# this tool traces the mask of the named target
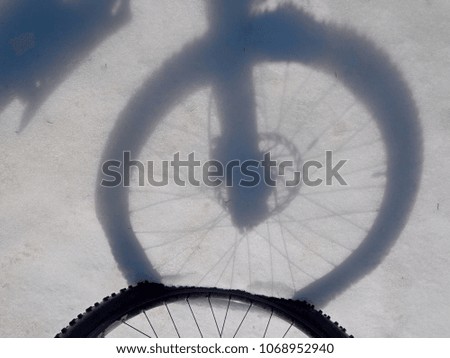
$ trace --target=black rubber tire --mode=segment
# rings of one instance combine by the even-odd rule
[[[272,309],[278,315],[295,326],[310,337],[339,338],[345,338],[354,337],[348,335],[345,329],[336,322],[331,321],[329,316],[325,315],[320,311],[315,310],[314,306],[304,301],[290,300],[251,294],[243,291],[214,288],[184,287],[168,287],[157,283],[141,282],[136,285],[123,289],[118,293],[104,298],[102,302],[88,308],[84,313],[79,315],[57,334],[55,338],[86,338],[99,337],[124,319],[132,318],[143,311],[159,305],[164,302],[170,302],[190,297],[211,295],[251,302],[258,306]]]

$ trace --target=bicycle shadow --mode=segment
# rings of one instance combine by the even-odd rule
[[[15,98],[19,98],[22,102],[26,103],[26,108],[23,114],[18,132],[25,128],[36,112],[56,88],[99,43],[123,26],[130,18],[129,0],[102,0],[94,1],[82,0],[78,1],[50,0],[38,1],[18,0],[3,3],[0,18],[0,111]]]
[[[251,1],[234,1],[216,0],[208,3],[209,31],[200,38],[192,42],[164,63],[160,69],[146,80],[121,113],[107,142],[101,161],[120,160],[124,151],[129,151],[136,157],[162,118],[183,98],[204,86],[212,85],[220,117],[225,145],[219,147],[217,156],[223,158],[247,159],[246,155],[253,153],[257,140],[255,105],[251,68],[262,62],[297,62],[339,77],[340,81],[359,99],[376,120],[387,151],[387,183],[378,216],[361,244],[337,267],[295,294],[295,298],[305,298],[319,305],[324,305],[355,282],[371,272],[385,257],[405,226],[414,203],[420,182],[422,162],[422,138],[417,109],[410,90],[399,71],[386,54],[370,41],[348,29],[315,20],[312,16],[292,5],[283,5],[270,12],[250,15]],[[129,215],[128,189],[122,187],[106,188],[98,184],[96,197],[97,215],[108,239],[113,254],[125,278],[131,283],[146,279],[158,282],[162,279],[147,257],[133,230]],[[252,226],[266,219],[269,212],[264,203],[267,194],[260,191],[253,191],[250,210],[248,196],[230,209],[230,215],[241,218],[236,227],[250,221]],[[99,183],[105,176],[99,172]],[[238,127],[239,131],[231,130]]]

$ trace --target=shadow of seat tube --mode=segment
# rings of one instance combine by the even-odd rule
[[[178,53],[164,63],[160,70],[147,79],[120,115],[109,138],[101,162],[112,159],[121,160],[123,151],[129,151],[137,156],[157,125],[173,106],[194,91],[206,85],[212,85],[218,104],[222,128],[232,128],[227,121],[233,120],[228,109],[245,105],[250,106],[243,118],[235,119],[234,126],[240,126],[239,122],[254,120],[255,104],[249,101],[242,103],[240,96],[221,96],[228,92],[243,93],[244,98],[253,91],[251,68],[258,63],[272,61],[300,63],[336,76],[371,113],[380,130],[387,151],[387,182],[379,213],[364,240],[343,262],[330,272],[296,293],[296,297],[306,298],[320,305],[324,305],[352,284],[366,275],[380,263],[404,228],[414,204],[420,181],[422,164],[422,144],[421,129],[415,103],[404,79],[385,53],[377,48],[374,43],[351,31],[328,23],[321,23],[305,12],[291,5],[281,6],[272,11],[250,16],[251,1],[232,1],[216,0],[208,2],[210,29],[204,36],[187,45]],[[161,277],[151,264],[133,231],[129,216],[128,189],[123,187],[105,188],[98,185],[97,192],[97,214],[107,236],[114,256],[126,279],[131,283],[144,279],[159,281]],[[241,74],[229,82],[225,75],[231,72]],[[99,183],[104,177],[100,171]],[[240,214],[246,211],[235,208]]]

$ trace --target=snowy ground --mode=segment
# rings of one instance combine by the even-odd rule
[[[450,204],[446,179],[450,172],[450,105],[448,100],[450,67],[450,4],[447,0],[384,1],[347,0],[331,1],[293,0],[295,8],[303,8],[318,28],[334,28],[372,40],[367,57],[382,53],[398,68],[415,104],[421,125],[413,136],[417,145],[404,151],[422,160],[422,171],[411,175],[421,178],[417,190],[393,187],[415,205],[385,220],[388,232],[398,230],[391,244],[373,255],[382,262],[374,267],[362,262],[341,274],[335,289],[301,290],[335,269],[364,241],[381,210],[383,194],[391,169],[387,169],[389,150],[402,128],[390,139],[377,125],[365,93],[352,92],[342,84],[341,74],[296,62],[259,62],[250,71],[253,81],[259,132],[277,134],[264,137],[284,148],[292,144],[288,157],[323,160],[326,150],[334,150],[337,159],[349,160],[343,176],[348,179],[349,187],[302,187],[292,195],[288,193],[285,206],[274,211],[262,224],[244,234],[236,228],[224,207],[224,196],[209,188],[177,187],[172,185],[161,190],[150,187],[130,191],[130,224],[164,283],[232,287],[272,295],[291,297],[295,295],[319,302],[322,309],[359,337],[448,337],[449,300]],[[228,102],[217,99],[234,81],[223,75],[224,89],[212,89],[212,83],[187,88],[185,96],[166,96],[163,91],[191,78],[185,72],[211,65],[210,60],[185,62],[182,51],[191,49],[195,60],[195,40],[205,38],[210,25],[204,1],[131,1],[128,15],[126,1],[98,1],[96,10],[85,1],[52,0],[44,10],[37,5],[21,7],[22,1],[3,1],[0,6],[0,80],[0,148],[3,156],[0,162],[0,337],[51,337],[84,308],[128,284],[122,273],[128,270],[130,280],[155,277],[142,271],[138,264],[125,268],[113,258],[110,243],[118,229],[105,217],[116,214],[113,201],[99,189],[97,176],[103,156],[107,156],[115,123],[139,116],[139,110],[124,110],[134,94],[146,94],[146,81],[161,88],[162,95],[148,99],[149,107],[168,104],[170,108],[139,154],[141,160],[167,159],[178,150],[185,156],[194,150],[201,160],[208,160],[210,147],[220,132],[220,116]],[[276,9],[286,1],[262,1],[254,11],[255,15]],[[313,40],[302,45],[306,55],[315,53]],[[242,83],[243,93],[226,93],[233,101],[245,96],[246,83]],[[180,61],[180,73],[159,71],[162,65],[175,68]],[[47,24],[54,22],[60,31],[54,38]],[[404,98],[390,87],[384,97]],[[229,55],[227,44],[216,47],[225,57]],[[353,65],[346,62],[342,69],[365,66],[357,61]],[[164,243],[181,238],[177,246],[166,247]],[[140,140],[131,127],[130,142]],[[29,12],[45,20],[28,20]],[[407,218],[405,225],[393,224],[399,218]],[[405,177],[405,186],[416,183]],[[413,131],[405,125],[404,134]],[[127,261],[127,251],[120,256]]]

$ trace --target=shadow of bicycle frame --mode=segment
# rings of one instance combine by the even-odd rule
[[[1,3],[0,26],[0,113],[14,99],[18,99],[26,105],[17,133],[24,130],[40,107],[71,72],[103,41],[124,26],[130,19],[129,0],[98,0],[94,1],[82,0],[76,1],[54,0],[33,1],[25,0],[14,0]]]

